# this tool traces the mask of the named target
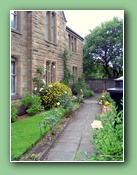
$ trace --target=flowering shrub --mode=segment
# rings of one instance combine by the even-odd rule
[[[91,160],[96,161],[122,161],[123,159],[123,111],[117,112],[116,108],[115,103],[113,103],[109,106],[105,106],[107,107],[107,110],[103,111],[102,113],[98,118],[97,122],[95,121],[91,124],[94,129],[93,132],[94,137],[93,137],[92,141],[94,148],[97,152],[97,154],[92,154]],[[99,129],[102,128],[101,130]]]
[[[103,91],[99,98],[99,104],[105,105],[108,106],[113,100],[111,98],[109,93],[103,90]]]
[[[59,102],[59,96],[60,98],[63,94],[65,92],[69,94],[72,94],[72,92],[70,88],[66,85],[62,83],[56,82],[51,84],[50,84],[44,87],[42,91],[41,90],[41,95],[42,103],[45,108],[48,108],[57,107],[57,103]]]

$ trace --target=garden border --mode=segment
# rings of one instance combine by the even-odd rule
[[[61,130],[59,130],[59,132],[56,134],[56,136],[53,138],[53,140],[50,140],[50,142],[49,145],[46,146],[46,149],[44,151],[41,151],[40,155],[38,155],[38,157],[37,157],[37,154],[39,154],[39,153],[37,153],[35,154],[35,151],[32,151],[32,149],[35,149],[35,147],[37,147],[36,149],[40,149],[40,146],[37,147],[37,144],[39,144],[40,142],[42,142],[42,139],[37,142],[32,149],[29,150],[27,152],[22,155],[22,157],[18,161],[20,162],[35,162],[35,161],[38,162],[38,161],[43,161],[46,157],[48,155],[49,151],[50,151],[67,126],[67,127],[70,121],[73,119],[73,117],[75,117],[76,113],[79,111],[80,108],[83,106],[83,103],[81,103],[77,111],[78,108],[71,116],[67,117],[67,115],[66,116],[64,116],[65,119],[65,117],[68,118],[68,121],[66,121],[66,123],[62,125],[62,127]],[[49,131],[49,132],[52,132],[54,129],[62,120],[57,125],[55,125],[55,127],[52,128],[52,130]],[[33,159],[33,158],[31,158],[31,155],[33,155],[34,154],[34,157],[36,156],[36,158]],[[44,135],[43,140],[44,140],[44,138],[46,139],[48,133],[46,135]],[[31,154],[31,151],[32,151],[32,154]]]
[[[43,160],[48,154],[51,149],[55,143],[61,135],[71,120],[71,118],[70,118],[65,125],[56,136],[46,149],[38,159],[38,161],[43,161]],[[75,114],[74,113],[74,115],[75,115]],[[73,117],[74,117],[74,116],[73,115]]]

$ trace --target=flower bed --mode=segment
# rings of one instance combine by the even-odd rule
[[[103,91],[103,92],[99,98],[99,105],[103,106],[102,107],[102,112],[100,115],[96,116],[96,119],[91,125],[93,129],[93,136],[94,134],[92,141],[91,141],[94,147],[94,148],[97,152],[97,154],[92,154],[92,156],[91,160],[94,161],[122,161],[123,159],[123,111],[117,112],[117,108],[114,101],[111,99],[109,93]]]

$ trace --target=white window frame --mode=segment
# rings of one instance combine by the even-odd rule
[[[11,17],[10,15],[10,21],[12,21],[13,18],[14,27],[11,22],[11,27],[13,29],[17,29],[17,11],[11,11],[11,15],[10,13]]]
[[[14,85],[13,84],[15,91],[15,93],[14,91],[13,93],[11,88],[11,95],[15,95],[16,94],[16,76],[17,78],[16,71],[16,60],[13,58],[11,58],[11,65],[12,67],[12,62],[14,62],[15,68],[14,66],[15,72],[15,73],[10,72],[11,74],[11,78],[10,76],[11,79],[10,80],[11,86],[10,86],[12,89],[12,83],[11,81],[12,79],[13,76],[15,78]]]

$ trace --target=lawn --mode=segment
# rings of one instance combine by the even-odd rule
[[[56,119],[58,122],[65,114],[66,113],[64,109],[60,108],[55,108],[45,112],[44,112],[40,114],[35,115],[31,117],[21,120],[11,124],[11,160],[18,160],[21,156],[24,153],[28,150],[32,148],[35,144],[35,143],[39,141],[42,137],[39,127],[39,122],[41,122],[44,118],[46,114],[46,117],[52,116],[57,113],[60,114],[55,116],[59,119]],[[48,131],[44,130],[43,134],[44,134]]]

